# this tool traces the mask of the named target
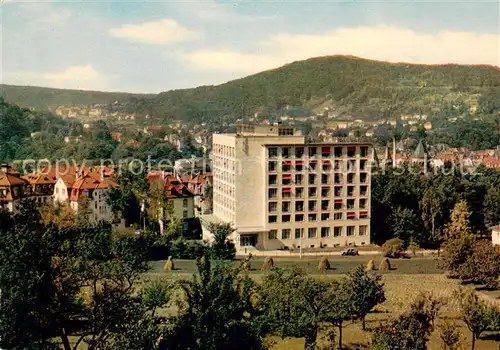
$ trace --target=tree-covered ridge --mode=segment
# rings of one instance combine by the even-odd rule
[[[216,86],[203,86],[191,89],[174,90],[160,93],[154,96],[98,93],[102,101],[120,100],[132,112],[147,113],[161,120],[176,119],[207,121],[224,117],[229,121],[238,117],[252,115],[257,112],[273,113],[285,105],[304,106],[318,110],[326,106],[334,107],[341,115],[351,115],[358,118],[371,119],[386,117],[395,117],[401,113],[424,113],[437,116],[441,110],[454,105],[477,105],[479,114],[495,114],[500,108],[500,71],[498,67],[482,65],[422,65],[373,61],[350,56],[326,56],[296,62],[274,69]],[[46,96],[46,103],[50,105],[58,104],[98,102],[91,93],[77,92],[62,90],[57,94]],[[29,87],[24,88],[23,94],[13,94],[8,86],[3,86],[3,93],[9,101],[22,104],[40,105],[37,97],[31,95]]]

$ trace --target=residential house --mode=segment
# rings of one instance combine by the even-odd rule
[[[500,246],[500,225],[499,225],[492,228],[492,244]]]
[[[0,209],[6,210],[11,212],[15,212],[18,210],[20,202],[24,196],[26,189],[26,182],[19,177],[19,173],[13,171],[11,167],[3,164],[0,168]]]

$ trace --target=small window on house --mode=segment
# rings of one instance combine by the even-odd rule
[[[281,149],[281,152],[282,158],[289,158],[290,156],[291,151],[289,147],[285,147]]]
[[[347,152],[347,156],[350,157],[355,157],[356,149],[356,147],[348,147]]]
[[[339,227],[334,227],[334,237],[337,237],[342,236],[342,229],[344,228],[337,226]]]
[[[268,194],[270,199],[271,198],[276,198],[277,196],[277,189],[273,188],[275,189],[269,189]]]
[[[343,149],[342,147],[335,147],[334,149],[334,153],[335,157],[342,157]]]
[[[302,158],[304,154],[304,148],[302,147],[297,147],[295,150],[295,157],[298,158]]]
[[[271,202],[269,203],[268,204],[268,211],[271,213],[273,213],[277,211],[277,202]]]
[[[296,201],[295,204],[295,211],[300,212],[304,211],[304,202],[302,201]]]
[[[347,236],[353,236],[355,233],[355,226],[347,226]]]
[[[316,238],[317,236],[317,228],[308,228],[308,238]]]
[[[363,226],[359,226],[359,235],[362,236],[366,235],[367,233],[367,226],[365,225],[361,225]]]
[[[334,220],[342,220],[343,218],[343,213],[334,213]]]
[[[308,148],[309,152],[309,157],[311,157],[311,158],[316,156],[317,154],[317,147],[310,147]]]
[[[271,185],[276,185],[277,183],[277,175],[269,175],[268,178],[268,184]]]
[[[270,215],[268,218],[268,222],[271,223],[276,223],[277,221],[277,216],[275,215]]]
[[[312,222],[317,221],[317,214],[309,214],[308,217],[308,221]]]
[[[183,199],[183,207],[187,207],[188,205],[188,200],[187,199]]]
[[[303,234],[304,230],[303,228],[299,228],[295,229],[295,239],[298,239],[303,238]]]
[[[295,222],[303,222],[304,220],[304,215],[302,214],[295,214]]]
[[[277,157],[278,153],[277,148],[275,147],[272,147],[268,148],[268,157],[270,158]]]
[[[276,171],[277,167],[277,162],[273,161],[269,161],[271,162],[268,162],[268,169],[271,173],[272,172]]]
[[[282,239],[290,239],[291,237],[291,230],[289,229],[283,229],[282,232]]]
[[[368,147],[362,146],[364,147],[360,147],[360,156],[363,157],[367,157],[368,155]]]
[[[329,237],[330,233],[330,228],[328,227],[322,227],[321,230],[321,237],[323,238],[325,237]]]
[[[282,215],[282,222],[290,222],[291,220],[291,216],[289,215]]]
[[[185,210],[183,212],[183,218],[188,218],[188,212],[189,211]]]
[[[322,213],[321,216],[321,221],[326,221],[330,219],[330,213]]]
[[[268,239],[271,240],[276,240],[277,238],[277,230],[270,230],[268,233]]]

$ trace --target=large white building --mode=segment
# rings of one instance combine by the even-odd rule
[[[305,248],[370,244],[370,173],[372,158],[372,145],[368,142],[339,142],[315,144],[309,143],[294,128],[282,126],[260,125],[239,125],[236,134],[213,134],[213,216],[206,217],[205,221],[231,222],[236,230],[233,237],[238,248],[252,246],[258,249]]]

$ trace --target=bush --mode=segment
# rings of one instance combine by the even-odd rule
[[[174,264],[171,256],[169,256],[164,266],[164,270],[165,272],[169,272],[173,270],[174,270]]]
[[[369,260],[369,261],[366,266],[365,271],[373,271],[375,266],[374,265],[374,260]]]
[[[384,256],[386,257],[395,258],[399,258],[402,254],[404,251],[404,243],[401,239],[397,238],[393,238],[385,242],[383,246],[382,247],[384,252]]]
[[[327,258],[324,258],[320,261],[319,265],[319,269],[321,272],[325,272],[325,271],[330,269],[330,264],[328,259]]]
[[[388,258],[384,258],[381,262],[379,266],[379,270],[382,271],[389,271],[391,269],[390,262]]]
[[[273,261],[272,257],[266,257],[262,266],[263,271],[264,270],[268,269],[272,269],[274,266],[274,259]]]

